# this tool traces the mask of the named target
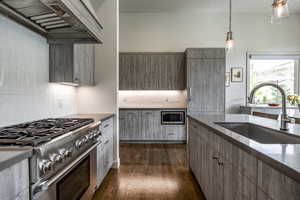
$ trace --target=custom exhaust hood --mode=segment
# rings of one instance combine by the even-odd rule
[[[103,28],[90,4],[89,0],[0,0],[0,12],[32,30],[42,35],[48,39],[48,43],[102,43],[102,36]]]

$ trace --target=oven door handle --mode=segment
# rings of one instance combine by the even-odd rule
[[[77,158],[73,161],[66,167],[57,174],[50,179],[41,183],[35,187],[34,188],[33,193],[34,195],[40,192],[42,192],[48,190],[49,187],[56,182],[61,178],[69,171],[76,167],[77,163],[78,163],[83,159],[92,151],[102,142],[100,141],[96,143],[85,152],[82,154]]]

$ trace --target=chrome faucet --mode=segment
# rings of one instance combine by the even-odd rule
[[[288,123],[292,122],[291,121],[288,117],[287,115],[286,102],[286,96],[285,91],[281,87],[276,84],[272,83],[263,83],[254,87],[251,92],[249,98],[249,103],[253,103],[254,101],[254,95],[257,90],[261,88],[266,86],[270,86],[274,87],[279,90],[282,96],[282,109],[281,120],[280,125],[281,123],[280,130],[288,130]]]

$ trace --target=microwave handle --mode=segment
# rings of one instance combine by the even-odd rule
[[[187,92],[188,94],[187,93],[188,97],[188,102],[190,102],[191,101],[192,89],[193,88],[189,87]]]
[[[84,153],[81,155],[75,160],[66,167],[60,172],[52,178],[46,181],[45,181],[34,187],[33,194],[34,195],[40,192],[42,192],[48,190],[49,187],[56,182],[61,178],[69,171],[79,162],[84,158],[100,144],[101,143],[100,141],[96,143],[91,147]]]

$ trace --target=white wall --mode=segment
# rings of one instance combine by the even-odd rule
[[[228,17],[226,13],[120,13],[120,51],[183,51],[189,47],[224,47],[225,34],[227,31]],[[300,15],[293,15],[286,23],[278,25],[273,25],[269,24],[270,18],[268,14],[249,14],[235,13],[233,16],[233,29],[236,46],[227,56],[227,72],[232,67],[246,67],[246,51],[300,51]],[[240,104],[245,104],[246,89],[245,83],[231,83],[231,86],[226,89],[226,103],[228,112],[236,112]]]
[[[49,77],[49,48],[46,39],[3,16],[0,13],[0,101],[0,126],[4,126],[43,118],[63,116],[77,113],[76,100],[76,89],[73,87],[48,83]]]
[[[95,76],[96,86],[90,87],[79,87],[77,96],[78,104],[78,113],[116,113],[116,119],[118,119],[117,93],[118,89],[118,0],[94,0],[94,5],[97,14],[101,20],[103,24],[104,30],[104,35],[103,40],[105,44],[96,46],[96,63]],[[115,161],[116,167],[118,164],[119,157],[118,150],[118,120],[116,120],[116,128],[114,137]]]
[[[104,44],[100,45],[96,45],[96,61],[95,78],[96,86],[90,87],[78,87],[78,109],[79,113],[97,113],[101,112],[112,113],[116,113],[117,109],[117,78],[117,60],[118,53],[117,46],[117,0],[105,0],[101,5],[96,11],[103,25],[104,29],[104,39],[103,37]]]

